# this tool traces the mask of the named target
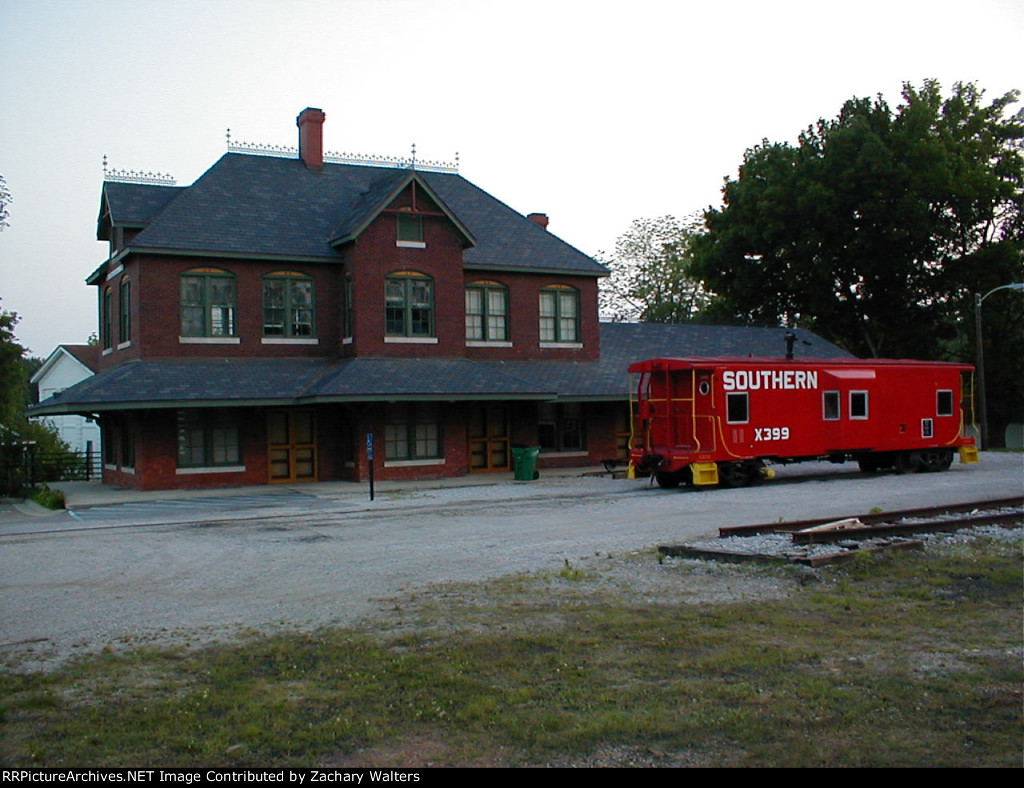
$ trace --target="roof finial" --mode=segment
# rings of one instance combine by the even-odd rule
[[[104,179],[106,179],[108,164],[107,154],[103,154],[102,164]]]
[[[414,141],[411,146],[411,169],[416,170],[416,145]]]
[[[226,130],[226,138],[227,148],[230,152],[231,144],[231,131],[229,127]]]

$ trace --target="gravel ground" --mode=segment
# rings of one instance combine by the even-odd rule
[[[638,555],[659,545],[714,538],[721,526],[859,514],[877,507],[883,510],[1020,495],[1024,486],[1022,454],[985,454],[980,465],[954,467],[947,473],[910,476],[862,476],[853,467],[816,464],[780,468],[777,480],[744,490],[665,491],[641,481],[565,477],[534,482],[434,489],[411,488],[380,493],[374,503],[365,500],[365,492],[320,486],[306,504],[260,510],[202,512],[199,506],[171,516],[111,507],[109,520],[92,511],[87,525],[68,516],[49,518],[0,517],[0,656],[9,667],[31,669],[56,665],[71,656],[104,648],[181,641],[198,644],[231,638],[239,632],[377,621],[386,628],[390,600],[452,583],[474,583],[511,574],[560,570],[566,563],[614,565],[607,578],[645,594],[665,585],[656,561]],[[725,580],[714,587],[743,595],[774,592],[744,581],[729,591],[733,569],[706,569]]]

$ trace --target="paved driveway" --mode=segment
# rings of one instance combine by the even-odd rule
[[[910,476],[861,476],[852,466],[808,465],[782,468],[778,480],[743,490],[664,491],[644,482],[601,478],[562,478],[529,483],[386,492],[370,503],[363,494],[309,496],[298,489],[265,501],[222,498],[96,508],[77,519],[68,515],[30,519],[5,516],[0,524],[0,654],[10,664],[32,665],[113,643],[138,643],[186,634],[194,643],[229,636],[239,629],[348,624],[388,613],[387,597],[424,590],[430,583],[480,580],[512,573],[561,568],[565,559],[643,549],[716,535],[720,526],[899,509],[929,504],[1020,495],[1024,486],[1023,455],[986,454],[978,466],[955,466],[947,473]]]

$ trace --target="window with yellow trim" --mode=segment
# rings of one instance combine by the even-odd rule
[[[304,274],[288,271],[279,271],[263,277],[263,335],[267,337],[303,338],[315,336],[315,313],[314,284],[312,279]]]
[[[397,337],[434,337],[434,315],[433,282],[431,278],[414,271],[400,271],[390,275],[385,279],[386,335]]]
[[[499,283],[492,281],[481,281],[470,284],[466,289],[466,340],[471,341],[479,341],[502,342],[507,341],[509,336],[508,323],[509,314],[508,303],[508,289]]]

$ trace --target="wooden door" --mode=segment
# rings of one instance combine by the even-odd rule
[[[282,410],[268,412],[268,447],[269,477],[271,482],[315,481],[317,477],[316,462],[316,435],[315,414],[310,410]]]
[[[508,408],[504,406],[482,406],[473,408],[470,414],[468,433],[469,439],[470,470],[474,472],[507,471],[510,467]]]

